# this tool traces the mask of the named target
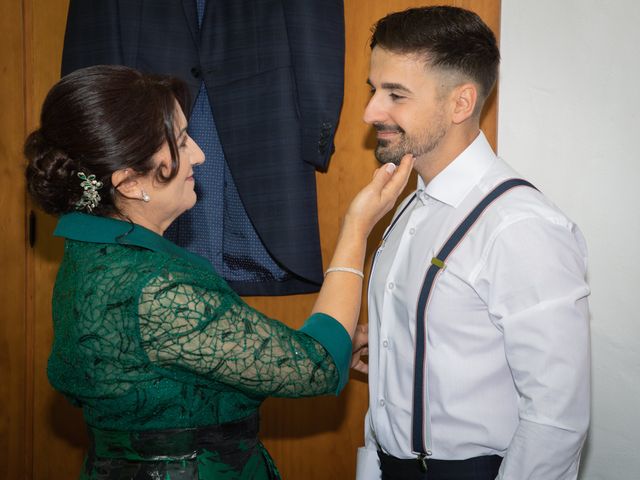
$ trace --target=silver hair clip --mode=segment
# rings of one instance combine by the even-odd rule
[[[75,206],[77,210],[85,209],[90,213],[99,203],[101,199],[98,190],[103,186],[102,182],[96,180],[96,176],[92,174],[87,177],[84,172],[78,172],[77,175],[82,181],[80,185],[83,189],[83,194],[79,201],[76,202]]]

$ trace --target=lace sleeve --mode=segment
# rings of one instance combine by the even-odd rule
[[[138,310],[143,348],[152,362],[165,368],[191,371],[212,380],[227,384],[253,395],[294,397],[316,395],[333,392],[338,384],[338,372],[332,358],[321,344],[309,336],[265,316],[247,305],[237,296],[220,288],[216,291],[180,281],[173,275],[167,278],[157,277],[147,284],[140,297]]]

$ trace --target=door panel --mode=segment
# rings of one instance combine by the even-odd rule
[[[2,313],[0,319],[0,478],[20,478],[24,467],[27,438],[25,434],[27,430],[25,376],[27,369],[27,350],[25,342],[27,330],[25,321],[26,287],[26,273],[25,198],[22,153],[22,141],[24,133],[24,87],[23,46],[24,36],[22,8],[20,2],[5,2],[0,17],[0,30],[4,42],[0,57],[0,90],[2,97],[0,112],[0,269],[0,306]]]
[[[37,231],[35,246],[29,250],[30,272],[29,292],[31,296],[29,322],[31,334],[33,370],[29,372],[32,386],[32,470],[34,479],[78,478],[86,442],[86,432],[80,409],[72,407],[62,395],[52,389],[46,377],[46,365],[52,341],[51,302],[52,287],[63,250],[63,240],[51,236],[57,220],[31,206],[36,216]],[[27,132],[39,126],[40,107],[48,91],[60,77],[60,65],[68,0],[25,0],[26,66],[27,77],[26,92]]]

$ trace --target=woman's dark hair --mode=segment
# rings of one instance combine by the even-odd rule
[[[481,105],[491,91],[496,81],[500,57],[499,51],[494,34],[476,13],[456,7],[442,6],[432,7],[414,8],[390,14],[378,21],[374,27],[370,45],[372,49],[377,45],[389,51],[404,54],[417,54],[423,56],[426,64],[438,68],[459,72],[476,83],[480,88]]]
[[[116,191],[110,177],[116,171],[127,168],[140,175],[145,175],[154,170],[157,181],[165,183],[173,179],[179,169],[179,160],[174,129],[176,101],[188,116],[188,91],[186,85],[176,78],[143,74],[129,67],[99,65],[78,70],[62,78],[49,92],[42,107],[40,127],[27,137],[24,150],[28,162],[26,173],[28,191],[39,205],[48,213],[58,215],[74,211],[83,193],[78,172],[95,176],[103,185],[99,192],[101,199],[92,212],[100,216],[119,212],[114,202]],[[154,164],[152,157],[166,142],[169,146],[172,161],[169,175]]]

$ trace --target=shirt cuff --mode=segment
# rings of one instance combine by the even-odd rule
[[[381,479],[381,473],[379,459],[377,451],[364,447],[359,447],[357,453],[356,480],[377,480]]]
[[[332,358],[337,369],[339,377],[338,386],[335,392],[336,396],[344,387],[348,380],[352,349],[352,345],[351,338],[345,329],[335,318],[323,313],[313,313],[307,320],[300,330],[320,343],[327,351]]]

